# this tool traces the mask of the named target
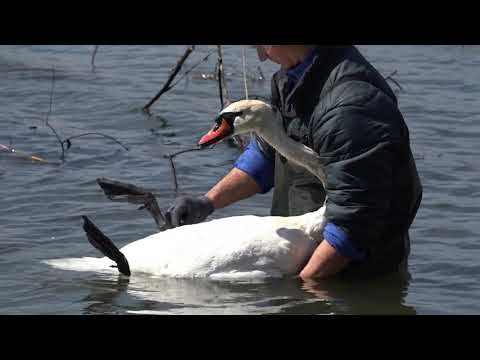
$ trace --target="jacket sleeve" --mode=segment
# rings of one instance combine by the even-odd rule
[[[253,178],[260,188],[260,193],[265,194],[274,186],[274,161],[268,158],[266,154],[259,148],[258,142],[253,139],[252,140],[245,150],[235,162],[234,167],[243,171]]]
[[[376,245],[380,239],[387,223],[392,191],[392,146],[388,127],[384,122],[376,121],[375,116],[366,109],[358,106],[337,106],[319,117],[314,114],[312,118],[311,137],[314,149],[320,156],[325,169],[326,177],[325,189],[327,194],[326,213],[327,221],[340,227],[357,247],[368,250]]]

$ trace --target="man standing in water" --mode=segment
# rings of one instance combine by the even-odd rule
[[[329,277],[337,274],[386,273],[405,269],[410,251],[409,228],[417,212],[422,196],[422,188],[410,147],[409,132],[397,105],[397,99],[388,84],[375,68],[352,46],[274,45],[258,45],[257,50],[261,61],[270,60],[282,66],[272,77],[272,104],[278,111],[278,121],[282,121],[287,135],[309,147],[321,155],[327,180],[324,188],[318,179],[306,170],[291,163],[258,137],[253,140],[236,162],[233,169],[204,196],[179,198],[167,214],[174,226],[201,222],[216,209],[222,208],[258,193],[265,193],[274,188],[271,212],[273,216],[295,216],[316,210],[322,206],[327,194],[326,213],[327,222],[323,235],[325,241],[321,241],[300,274],[303,279]]]

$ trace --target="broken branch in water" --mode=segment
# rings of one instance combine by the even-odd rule
[[[394,70],[392,73],[385,77],[386,82],[387,81],[389,80],[393,82],[399,89],[399,90],[403,91],[403,90],[402,86],[392,77],[395,76],[397,74],[397,70]]]
[[[175,77],[177,75],[181,68],[184,63],[192,52],[194,51],[195,45],[190,45],[192,46],[188,47],[183,55],[177,63],[175,67],[171,73],[167,81],[159,92],[144,106],[143,110],[147,112],[148,112],[149,109],[153,104],[155,102],[159,99],[161,95],[171,89],[171,84]]]
[[[40,157],[34,155],[28,154],[22,151],[20,151],[12,147],[11,142],[9,146],[1,144],[0,145],[0,151],[6,151],[10,153],[15,154],[20,157],[25,159],[28,160],[43,162],[47,162],[46,160]]]

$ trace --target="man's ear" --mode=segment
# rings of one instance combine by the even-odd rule
[[[265,51],[261,45],[256,45],[257,55],[260,61],[263,62],[267,60],[268,58],[266,51]]]

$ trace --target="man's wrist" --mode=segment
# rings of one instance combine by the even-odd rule
[[[200,197],[200,199],[204,202],[206,206],[209,210],[209,215],[214,212],[215,208],[215,205],[213,201],[210,197],[207,196],[207,194]]]

